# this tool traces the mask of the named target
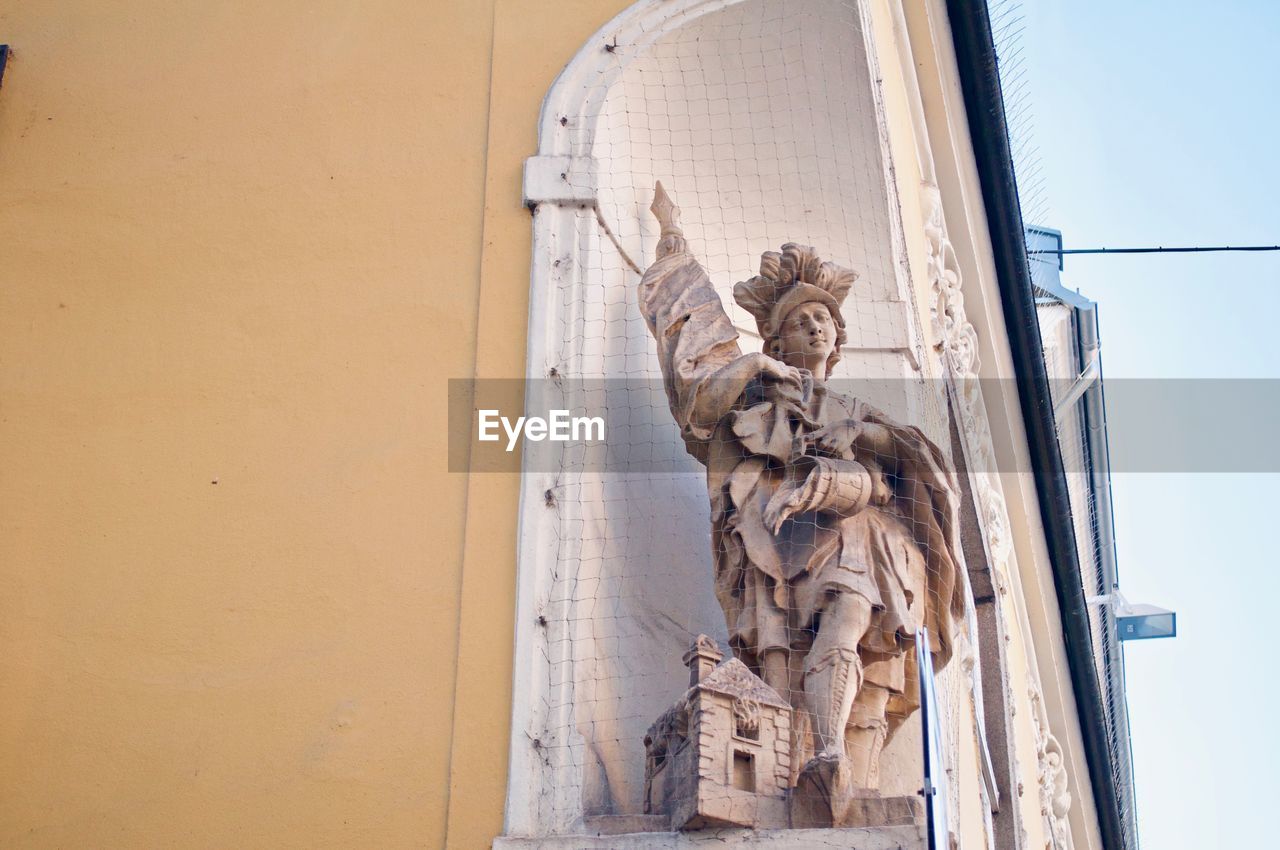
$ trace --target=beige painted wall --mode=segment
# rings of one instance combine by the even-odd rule
[[[500,830],[508,684],[515,481],[473,481],[445,472],[445,380],[476,372],[476,318],[483,316],[481,372],[522,375],[529,231],[519,194],[519,164],[534,148],[536,107],[557,70],[622,1],[562,3],[553,17],[542,2],[303,2],[29,0],[0,11],[0,39],[14,49],[0,92],[0,696],[0,846],[441,846],[450,781],[467,802],[457,818],[455,847]],[[466,598],[492,598],[463,629],[461,755],[449,768],[467,496],[495,500],[467,564]]]

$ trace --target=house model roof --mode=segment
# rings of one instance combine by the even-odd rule
[[[790,709],[790,704],[755,674],[742,662],[736,658],[731,658],[719,665],[696,685],[690,691],[701,690],[749,700],[779,708]]]

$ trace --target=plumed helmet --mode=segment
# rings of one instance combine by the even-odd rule
[[[838,360],[840,349],[846,341],[845,325],[841,312],[841,305],[858,276],[856,272],[820,258],[814,248],[787,242],[780,252],[765,252],[761,258],[760,273],[749,280],[735,284],[734,299],[755,318],[764,343],[765,353],[780,359],[780,339],[782,324],[790,311],[804,303],[817,302],[826,305],[837,327],[836,347],[828,361],[828,373]]]

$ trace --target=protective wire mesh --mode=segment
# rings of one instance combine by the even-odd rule
[[[634,56],[627,44],[608,44],[621,69],[591,84],[608,88],[596,124],[572,153],[594,164],[596,208],[583,207],[557,246],[554,264],[578,270],[561,276],[552,300],[555,382],[563,408],[608,410],[608,440],[565,447],[545,507],[555,513],[551,580],[538,604],[544,684],[532,741],[547,779],[535,791],[536,820],[547,832],[622,831],[690,825],[796,826],[795,800],[808,792],[800,771],[819,750],[835,756],[811,775],[874,784],[892,801],[863,817],[880,825],[910,825],[918,817],[922,748],[911,636],[918,625],[943,626],[935,641],[966,653],[963,560],[954,544],[946,455],[929,444],[948,446],[948,414],[932,353],[923,348],[912,288],[902,260],[900,225],[859,7],[843,0],[738,3],[675,28]],[[839,287],[814,259],[797,275],[774,267],[758,285],[765,308],[735,301],[734,284],[755,276],[762,254],[792,242],[813,246],[822,259],[859,275],[842,303],[844,345],[823,402],[822,378],[787,370],[781,360],[821,370],[803,342],[784,342],[771,366],[751,358],[797,315],[796,337],[829,345],[837,334],[829,305],[811,297],[767,322],[788,286]],[[937,677],[947,771],[974,757],[970,666],[952,662]],[[666,242],[649,207],[660,179],[681,211],[679,247]],[[868,425],[865,450],[850,432],[823,448],[814,433],[849,419]],[[811,435],[785,451],[761,448],[760,433]],[[697,307],[663,305],[664,292],[716,296]],[[790,496],[794,513],[775,525],[767,511],[777,495]],[[698,635],[707,635],[687,661],[707,677],[694,689],[685,658]],[[710,423],[688,412],[690,398],[717,412]],[[664,249],[670,266],[640,279]],[[737,388],[719,408],[709,401],[724,385]],[[960,814],[959,789],[948,800],[953,824]],[[721,368],[748,376],[739,386]],[[736,329],[739,351],[723,337]]]

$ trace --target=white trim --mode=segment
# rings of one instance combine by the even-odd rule
[[[589,157],[558,156],[536,156],[527,158],[524,169],[523,196],[525,207],[543,203],[564,204],[596,203],[597,196],[596,161]]]
[[[544,100],[539,123],[538,155],[543,156],[568,156],[587,152],[593,143],[596,118],[610,89],[633,59],[642,54],[647,46],[671,31],[678,29],[703,16],[738,4],[744,0],[638,0],[595,33],[556,78]]]
[[[553,700],[536,683],[546,683],[557,659],[552,657],[558,644],[561,652],[567,651],[568,641],[547,641],[547,629],[554,619],[546,611],[554,577],[543,566],[557,562],[560,492],[558,476],[531,468],[531,452],[524,452],[518,522],[517,574],[512,719],[504,834],[529,837],[539,831],[540,819],[537,809],[543,788],[543,770],[551,767],[549,753],[563,754],[574,742],[542,740],[548,728],[572,734],[571,724],[548,722],[548,713],[555,705],[564,710],[565,699]],[[553,374],[555,349],[552,343],[556,312],[555,296],[575,274],[580,218],[586,214],[582,207],[547,205],[534,209],[526,386],[548,386],[547,378]],[[540,409],[537,400],[526,398],[526,413]]]

